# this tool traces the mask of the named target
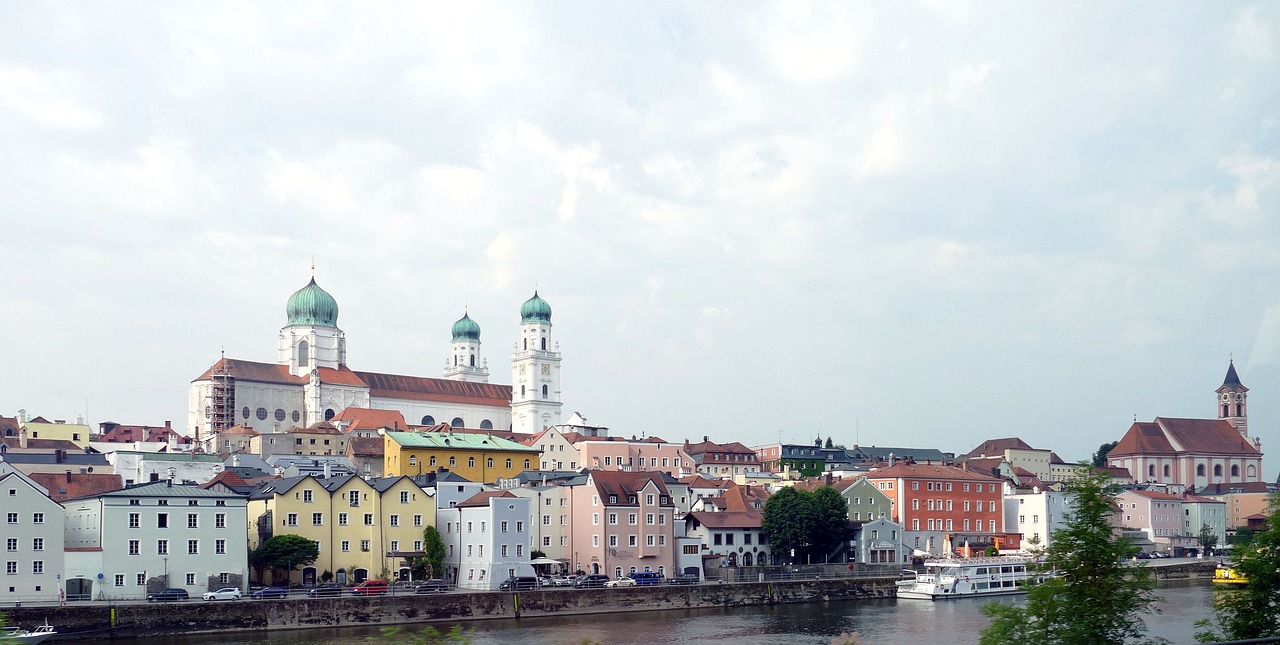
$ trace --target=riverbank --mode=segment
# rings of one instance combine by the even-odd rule
[[[57,607],[23,607],[6,610],[12,623],[25,624],[49,623],[57,627],[59,640],[138,638],[161,635],[309,629],[342,626],[391,625],[530,617],[632,612],[893,598],[895,578],[860,578],[856,579],[641,587],[585,590],[552,589],[514,593],[498,592],[359,598],[303,598],[274,601],[190,601],[172,604],[72,605]]]

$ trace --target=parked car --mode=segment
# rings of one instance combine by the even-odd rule
[[[516,577],[510,577],[500,584],[499,590],[512,590],[514,591],[538,589],[540,586],[538,578],[530,576]]]
[[[207,601],[224,600],[234,600],[242,598],[242,591],[238,588],[232,588],[228,587],[209,592],[205,592],[202,596],[203,600]]]
[[[641,572],[632,572],[628,577],[635,581],[636,585],[642,586],[647,585],[659,585],[664,581],[664,577],[661,573],[650,571],[645,571]]]
[[[313,588],[308,591],[308,596],[313,597],[328,597],[341,596],[345,591],[342,585],[335,583],[325,583]]]
[[[691,585],[696,584],[700,581],[698,573],[683,573],[668,579],[666,583],[676,585]]]
[[[635,579],[627,577],[607,581],[604,586],[609,588],[624,587],[631,587],[637,584]]]
[[[374,580],[368,580],[353,587],[351,591],[352,595],[364,595],[364,596],[385,594],[389,588],[389,584],[384,580],[376,579]]]
[[[250,591],[249,597],[252,599],[275,599],[286,598],[289,593],[287,589],[281,587],[271,586]]]
[[[555,587],[555,581],[553,577],[548,575],[549,576],[540,576],[538,580],[541,587]]]
[[[611,580],[607,575],[601,574],[589,574],[577,578],[574,585],[577,588],[595,588],[602,587]]]
[[[441,594],[448,591],[448,584],[441,579],[431,579],[419,583],[413,590],[415,594]]]
[[[554,586],[561,587],[570,587],[574,586],[577,576],[552,576]]]
[[[184,601],[189,599],[189,594],[185,589],[177,588],[167,588],[159,592],[148,594],[146,598],[147,602],[169,602]]]

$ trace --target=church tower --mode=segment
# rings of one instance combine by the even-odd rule
[[[316,284],[313,276],[310,283],[290,296],[286,304],[287,324],[281,329],[278,341],[278,364],[289,365],[289,373],[294,376],[308,376],[314,368],[322,367],[335,369],[346,364],[345,334],[336,326],[338,307],[334,298]]]
[[[551,340],[551,307],[535,291],[534,295],[522,305],[520,333],[512,357],[512,428],[513,432],[534,433],[561,422],[560,380],[561,354]]]
[[[1229,365],[1223,384],[1216,390],[1217,396],[1218,419],[1230,422],[1243,437],[1248,437],[1247,422],[1247,396],[1248,388],[1241,383],[1232,360]]]
[[[487,362],[480,359],[480,326],[465,312],[463,317],[452,325],[452,358],[446,361],[444,377],[451,380],[484,383],[488,382],[489,372],[487,368]]]

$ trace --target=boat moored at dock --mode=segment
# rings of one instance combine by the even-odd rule
[[[1019,594],[1026,592],[1026,584],[1041,577],[1034,569],[1036,562],[1031,558],[1016,556],[936,560],[924,562],[925,570],[916,574],[913,579],[902,580],[897,583],[896,597],[902,599],[918,599],[935,600],[968,597]]]

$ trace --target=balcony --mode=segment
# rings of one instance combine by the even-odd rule
[[[260,541],[270,539],[273,534],[273,513],[269,509],[257,518],[257,527]]]

